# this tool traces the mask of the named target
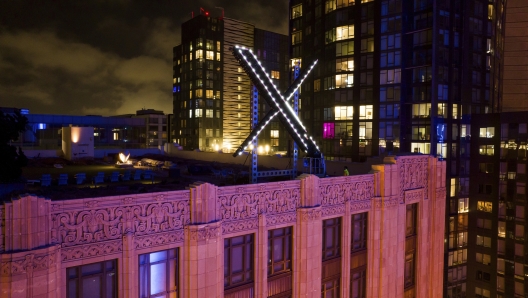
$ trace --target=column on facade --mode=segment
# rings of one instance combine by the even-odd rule
[[[299,209],[297,211],[297,224],[294,233],[294,243],[296,248],[294,252],[295,258],[293,277],[293,297],[321,297],[322,234],[321,201],[319,194],[319,178],[312,175],[302,175],[297,179],[301,179],[301,200]]]
[[[268,261],[268,236],[266,224],[266,215],[260,213],[258,223],[258,232],[255,236],[259,238],[255,241],[256,245],[255,256],[256,256],[255,273],[255,289],[256,297],[267,297],[268,295],[267,269]]]
[[[341,275],[341,297],[348,297],[350,293],[350,285],[351,251],[351,232],[352,226],[350,200],[345,203],[345,214],[342,219],[341,244],[341,258],[342,262]]]
[[[429,180],[429,192],[421,204],[418,221],[419,223],[418,251],[424,256],[417,265],[417,270],[416,281],[418,286],[416,294],[417,297],[441,297],[438,293],[442,293],[443,278],[444,274],[443,266],[444,250],[444,245],[437,245],[444,242],[446,195],[446,171],[445,161],[440,161],[436,159],[430,159],[429,166],[429,172],[431,176]]]
[[[4,203],[4,210],[5,219],[4,250],[0,255],[0,296],[9,298],[26,297],[58,297],[58,292],[60,281],[60,246],[51,246],[50,228],[51,224],[50,213],[50,200],[29,195]]]
[[[182,272],[185,276],[184,283],[182,290],[184,297],[223,297],[223,292],[224,288],[223,281],[223,248],[222,227],[220,219],[216,209],[216,197],[217,187],[208,183],[196,183],[190,186],[190,224],[185,227],[184,248],[184,267]]]
[[[367,246],[368,250],[367,285],[367,293],[372,297],[388,297],[403,294],[404,268],[405,230],[405,204],[401,204],[403,199],[400,196],[400,179],[398,169],[396,164],[373,165],[373,170],[378,171],[375,181],[380,184],[374,188],[381,190],[378,196],[374,197],[372,210],[369,214],[368,221],[368,242]]]

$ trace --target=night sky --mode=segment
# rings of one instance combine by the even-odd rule
[[[213,16],[221,16],[221,10],[214,7],[223,7],[226,17],[253,23],[257,27],[287,35],[288,21],[288,0],[176,0],[170,1],[88,0],[46,1],[0,0],[0,107],[28,108],[31,114],[61,114],[80,115],[93,114],[106,116],[133,113],[140,108],[153,108],[172,114],[172,48],[180,43],[181,23],[190,19],[192,10],[197,15],[202,7]]]

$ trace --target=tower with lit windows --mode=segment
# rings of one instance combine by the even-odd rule
[[[290,24],[291,60],[304,62],[319,59],[319,64],[314,70],[311,84],[306,83],[302,90],[300,114],[328,160],[362,161],[370,157],[399,152],[410,152],[436,155],[447,160],[447,191],[444,293],[447,297],[474,297],[475,288],[468,288],[467,280],[474,278],[467,275],[468,240],[467,214],[458,208],[459,201],[469,197],[469,155],[470,115],[488,113],[500,110],[504,19],[504,1],[461,0],[290,0]]]
[[[172,140],[187,149],[199,149],[203,151],[217,151],[221,149],[228,152],[235,150],[243,141],[251,130],[251,111],[250,107],[251,91],[251,82],[231,53],[230,48],[239,45],[252,48],[277,85],[283,88],[289,83],[289,72],[287,65],[289,60],[287,36],[257,28],[252,24],[228,18],[214,17],[204,13],[197,16],[182,24],[182,37],[181,44],[175,47],[173,53],[174,60],[173,71],[173,97],[174,119],[171,134]],[[259,137],[259,144],[268,151],[286,151],[288,147],[288,136],[278,121],[274,121]],[[262,99],[259,103],[259,116],[263,116],[270,108]]]

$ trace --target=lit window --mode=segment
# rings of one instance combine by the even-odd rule
[[[336,8],[336,1],[334,0],[327,0],[325,3],[325,13],[328,13],[335,10]]]
[[[291,17],[292,19],[297,18],[302,16],[302,4],[300,4],[292,7],[292,13]]]
[[[482,211],[491,213],[492,211],[492,202],[482,201],[478,201],[477,208],[478,211]]]
[[[319,92],[321,87],[320,88],[321,83],[320,85],[320,79],[316,79],[315,81],[314,79],[314,90],[312,91],[317,92]]]
[[[274,70],[272,71],[271,72],[271,78],[274,79],[280,79],[280,75],[279,71]]]
[[[206,118],[213,118],[213,110],[211,109],[207,109],[206,108],[205,113]]]
[[[479,148],[479,154],[482,155],[486,155],[493,156],[494,154],[494,145],[480,145]]]
[[[336,39],[337,41],[342,40],[344,40],[354,38],[354,25],[345,25],[347,26],[342,26],[338,27],[335,29],[336,35],[335,33]]]
[[[196,51],[195,52],[195,57],[196,59],[200,59],[203,58],[203,50],[198,50]],[[191,56],[192,58],[192,55]]]
[[[352,120],[353,118],[353,106],[336,106],[334,109],[334,113],[335,117],[334,120]]]
[[[459,199],[458,212],[461,213],[467,213],[469,210],[469,198],[461,198]]]
[[[338,75],[335,76],[335,87],[338,88],[343,88],[352,87],[354,83],[354,76],[351,72],[350,74],[346,74]]]
[[[270,133],[270,137],[273,138],[279,138],[279,130],[271,130]]]
[[[139,297],[158,297],[158,295],[166,295],[170,297],[177,295],[178,275],[178,249],[171,249],[162,251],[139,255]]]
[[[206,59],[209,60],[213,60],[214,58],[214,52],[212,51],[206,51]]]
[[[337,59],[336,62],[336,72],[345,71],[353,71],[354,69],[354,58],[350,57],[350,58]]]
[[[359,119],[372,119],[373,107],[373,105],[361,105],[360,108],[360,114]]]
[[[482,127],[484,128],[480,128],[480,131],[479,136],[482,138],[492,138],[494,135],[494,127]]]

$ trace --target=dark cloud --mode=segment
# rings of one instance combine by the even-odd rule
[[[0,1],[0,106],[29,108],[31,113],[81,114],[95,114],[110,115],[133,113],[141,107],[159,109],[167,113],[172,113],[172,48],[180,43],[180,24],[190,19],[192,10],[197,15],[201,6],[215,16],[221,16],[221,10],[214,7],[223,7],[226,17],[253,23],[259,28],[286,34],[288,21],[287,0],[254,0],[146,1],[123,1]]]

